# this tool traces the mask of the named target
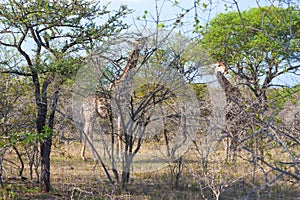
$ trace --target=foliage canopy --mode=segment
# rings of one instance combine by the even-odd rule
[[[269,7],[254,8],[241,12],[230,12],[220,14],[210,21],[208,32],[204,34],[202,41],[203,48],[207,50],[214,60],[224,61],[231,68],[232,72],[238,76],[254,93],[257,97],[265,94],[265,90],[272,85],[272,80],[276,77],[287,72],[294,73],[298,70],[299,66],[300,18],[297,9],[292,7],[286,8],[280,8],[271,6]]]

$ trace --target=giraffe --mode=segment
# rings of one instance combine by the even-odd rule
[[[125,77],[132,69],[136,68],[138,61],[140,53],[146,42],[145,38],[143,38],[139,40],[138,39],[134,49],[128,58],[126,65],[119,77],[115,78],[107,88],[105,93],[106,95],[99,96],[95,95],[91,95],[84,99],[82,105],[81,104],[82,110],[82,115],[84,119],[83,129],[82,140],[81,156],[84,161],[85,159],[85,152],[86,148],[87,136],[89,139],[91,144],[93,144],[93,140],[92,125],[98,117],[104,119],[108,119],[112,122],[113,121],[112,116],[111,97],[112,99],[111,93],[114,91],[122,79],[123,81]],[[120,115],[118,115],[117,130],[117,153],[120,154],[122,147],[122,132],[121,128]],[[95,149],[92,150],[94,160],[97,160]]]
[[[226,124],[226,128],[225,130],[227,139],[226,150],[226,159],[228,159],[230,150],[233,150],[233,160],[235,157],[239,141],[239,125],[242,124],[244,115],[243,117],[240,107],[241,103],[244,100],[242,96],[241,92],[238,87],[234,86],[225,76],[228,72],[227,68],[225,66],[222,62],[216,62],[218,63],[214,64],[217,80],[220,85],[224,91],[225,93],[228,110],[225,117],[227,122]]]
[[[217,62],[215,65],[215,70],[217,79],[222,88],[225,92],[226,97],[228,100],[232,100],[236,99],[236,98],[241,96],[241,92],[240,92],[239,88],[231,84],[228,80],[224,75],[224,74],[228,74],[228,70],[222,62]]]

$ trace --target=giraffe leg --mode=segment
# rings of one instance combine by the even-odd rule
[[[232,162],[236,162],[236,160],[238,145],[239,138],[237,134],[237,132],[234,136],[233,134],[232,143],[232,148],[233,152],[232,157]]]
[[[86,142],[86,138],[84,135],[84,138],[82,140],[82,145],[81,154],[81,158],[85,161],[86,160],[85,156]]]
[[[226,161],[228,161],[230,156],[230,139],[227,135],[225,139],[226,141],[225,147],[226,149]]]
[[[228,161],[230,157],[231,140],[231,135],[226,131],[221,132],[223,133],[221,141],[223,142],[225,154],[226,154],[225,161]]]
[[[118,132],[117,137],[117,156],[120,162],[122,159],[122,138],[121,123],[121,118],[122,117],[118,116],[117,129],[117,134]]]
[[[122,138],[122,134],[120,131],[119,140],[119,158],[121,162],[122,160],[122,155],[123,147]]]
[[[86,144],[87,140],[86,142],[88,136],[89,130],[89,124],[86,122],[83,129],[82,138],[82,146],[81,153],[81,157],[84,161],[86,160],[85,156]]]
[[[97,151],[95,148],[93,140],[93,134],[91,131],[89,136],[91,137],[89,137],[90,141],[91,148],[93,157],[93,160],[97,163],[98,160],[96,151]]]

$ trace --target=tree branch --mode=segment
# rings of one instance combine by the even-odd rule
[[[7,74],[14,74],[24,76],[32,76],[32,74],[30,73],[22,72],[15,70],[7,70],[5,71],[0,71],[0,73]]]

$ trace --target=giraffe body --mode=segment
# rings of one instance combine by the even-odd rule
[[[215,70],[217,79],[220,85],[224,91],[226,96],[227,105],[227,109],[225,117],[226,117],[227,125],[224,131],[226,134],[227,141],[226,144],[226,157],[228,158],[231,150],[232,150],[234,154],[233,156],[233,160],[235,157],[239,141],[239,131],[240,133],[239,127],[243,122],[243,117],[244,117],[240,108],[241,102],[243,99],[242,95],[238,87],[234,86],[225,76],[224,74],[227,74],[227,70],[224,64],[220,62],[218,62],[213,66],[215,66]]]
[[[81,156],[84,161],[85,159],[85,152],[86,148],[87,138],[91,141],[89,143],[93,146],[93,134],[92,130],[93,124],[98,117],[110,120],[110,123],[113,123],[114,120],[112,114],[112,107],[111,103],[112,103],[111,95],[107,95],[110,97],[92,95],[83,100],[82,107],[82,115],[84,119],[83,132],[82,145]],[[144,39],[139,40],[134,49],[128,58],[127,63],[121,74],[108,86],[107,90],[107,94],[111,93],[117,89],[121,81],[125,79],[128,74],[129,78],[133,78],[128,73],[133,70],[137,65],[140,53],[145,44],[146,40]],[[116,116],[117,120],[117,134],[116,132],[117,138],[116,147],[117,153],[120,158],[121,155],[122,147],[122,143],[123,133],[121,129],[121,122],[120,115]],[[94,148],[92,146],[92,152],[95,160],[97,160],[97,156]]]

